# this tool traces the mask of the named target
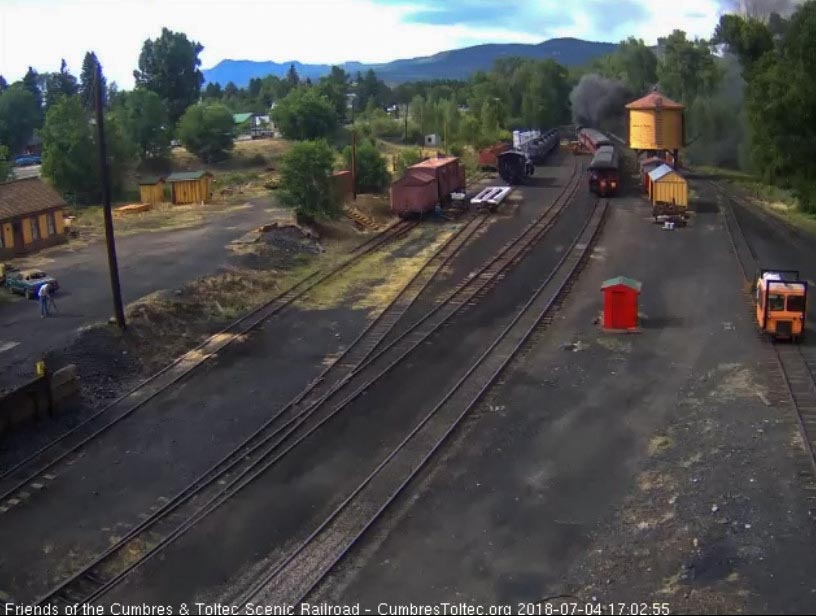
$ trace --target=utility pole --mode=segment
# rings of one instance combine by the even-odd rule
[[[352,130],[352,144],[351,163],[352,185],[352,189],[353,199],[356,203],[357,190],[357,186],[356,184],[357,180],[356,163],[356,132],[353,125]]]
[[[115,318],[119,329],[126,329],[126,324],[122,299],[115,245],[114,232],[111,207],[111,195],[109,171],[104,125],[104,94],[102,90],[102,72],[101,65],[97,62],[96,66],[95,97],[97,138],[99,153],[100,173],[103,195],[103,206],[106,242]]]

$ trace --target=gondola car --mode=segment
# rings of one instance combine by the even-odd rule
[[[526,154],[517,150],[510,150],[497,155],[499,176],[506,182],[511,185],[516,185],[522,183],[527,176],[533,175],[535,168],[532,162]]]
[[[617,193],[620,184],[619,169],[619,162],[617,153],[613,146],[600,146],[594,156],[588,168],[589,172],[589,190],[601,197],[605,197],[612,196]]]

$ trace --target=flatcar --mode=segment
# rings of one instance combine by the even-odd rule
[[[609,146],[601,146],[596,152],[588,168],[589,172],[589,188],[591,192],[596,194],[601,197],[605,197],[612,196],[617,193],[620,184],[619,167],[619,162],[617,152],[610,144]]]
[[[808,283],[800,279],[798,270],[772,270],[762,269],[759,273],[756,283],[756,317],[760,330],[775,339],[787,339],[798,342],[804,334],[806,317]]]
[[[497,155],[499,176],[510,185],[521,184],[526,177],[533,175],[535,168],[531,160],[525,153],[518,150],[510,150]]]
[[[578,140],[585,149],[594,154],[600,147],[613,145],[610,139],[603,133],[594,129],[588,128],[580,129]]]

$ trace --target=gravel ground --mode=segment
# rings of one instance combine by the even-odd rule
[[[141,600],[176,603],[195,598],[212,600],[229,587],[241,583],[254,572],[271,566],[296,543],[304,538],[403,436],[450,387],[491,342],[552,267],[583,224],[591,208],[591,199],[578,199],[559,220],[551,234],[481,300],[420,347],[410,357],[365,392],[326,425],[229,502],[163,551],[162,558],[147,563],[107,596],[104,602]],[[543,191],[534,188],[524,190],[526,206],[542,208],[546,202]],[[169,582],[168,571],[180,571],[184,569]],[[404,387],[411,382],[422,383],[422,387]],[[217,550],[218,560],[205,556]]]
[[[615,199],[596,253],[558,317],[515,364],[446,450],[308,600],[361,605],[459,602],[514,606],[565,593],[578,603],[608,602],[666,602],[672,613],[798,613],[812,611],[816,562],[811,515],[813,487],[790,408],[780,394],[778,373],[768,370],[767,349],[757,338],[742,293],[742,282],[717,209],[704,207],[688,228],[668,232],[650,224],[647,207],[635,198]],[[641,334],[607,335],[594,326],[600,307],[600,283],[621,273],[643,281]]]

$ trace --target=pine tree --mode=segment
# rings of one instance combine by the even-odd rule
[[[287,80],[292,86],[296,86],[300,83],[300,79],[296,69],[295,68],[294,64],[291,64],[287,74]]]
[[[30,65],[22,81],[24,88],[33,94],[38,105],[38,109],[42,107],[42,94],[39,83],[40,79],[38,73]]]
[[[80,78],[79,93],[81,98],[82,104],[85,109],[93,109],[94,105],[94,92],[93,88],[95,80],[96,71],[96,67],[98,60],[94,52],[88,51],[84,58]],[[106,88],[105,79],[103,75],[102,80],[102,87]]]

